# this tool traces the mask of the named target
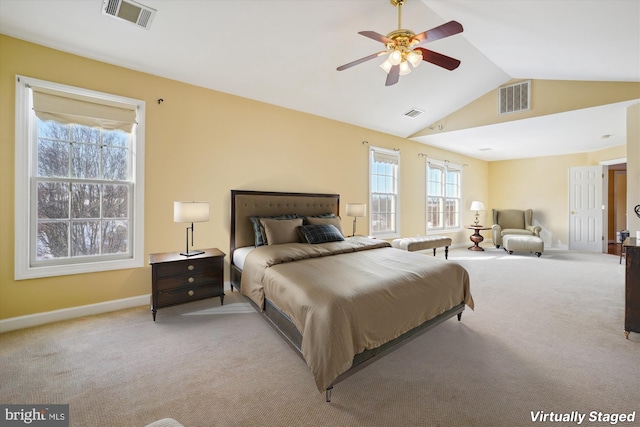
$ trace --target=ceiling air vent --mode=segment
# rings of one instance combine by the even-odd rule
[[[139,27],[144,28],[148,30],[156,14],[156,10],[131,0],[103,0],[102,12],[103,14],[124,20],[134,24]]]
[[[414,108],[408,111],[409,112],[404,113],[404,115],[413,119],[420,115],[424,113],[424,111]]]
[[[522,111],[526,111],[530,109],[530,96],[531,92],[530,90],[531,82],[528,81],[502,87],[499,88],[499,114],[504,114]]]

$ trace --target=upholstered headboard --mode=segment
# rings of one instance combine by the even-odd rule
[[[276,192],[231,190],[231,204],[230,257],[232,261],[234,249],[249,246],[253,246],[255,242],[255,237],[250,218],[252,216],[273,216],[282,214],[317,215],[331,212],[338,216],[340,195],[336,194],[306,193]]]

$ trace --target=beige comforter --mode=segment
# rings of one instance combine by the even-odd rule
[[[258,247],[247,256],[242,274],[241,291],[263,309],[265,296],[289,317],[303,336],[302,353],[315,378],[318,389],[323,392],[342,373],[350,368],[355,355],[365,350],[378,347],[462,302],[473,308],[473,300],[470,293],[468,272],[459,264],[389,247],[388,242],[363,238],[352,238],[345,241],[313,245],[299,243]]]

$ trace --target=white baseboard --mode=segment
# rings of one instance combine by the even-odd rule
[[[99,303],[75,307],[16,317],[0,320],[0,333],[37,326],[58,321],[65,320],[90,315],[98,314],[150,304],[150,294]]]
[[[150,294],[81,306],[22,316],[0,320],[0,333],[42,325],[58,321],[66,320],[90,315],[94,315],[118,310],[146,305],[150,307]],[[224,282],[224,290],[230,290],[230,282]]]

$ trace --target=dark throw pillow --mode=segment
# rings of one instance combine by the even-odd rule
[[[332,224],[316,224],[314,225],[306,225],[298,228],[301,234],[308,243],[313,244],[338,241],[343,241],[344,238],[341,232]]]

